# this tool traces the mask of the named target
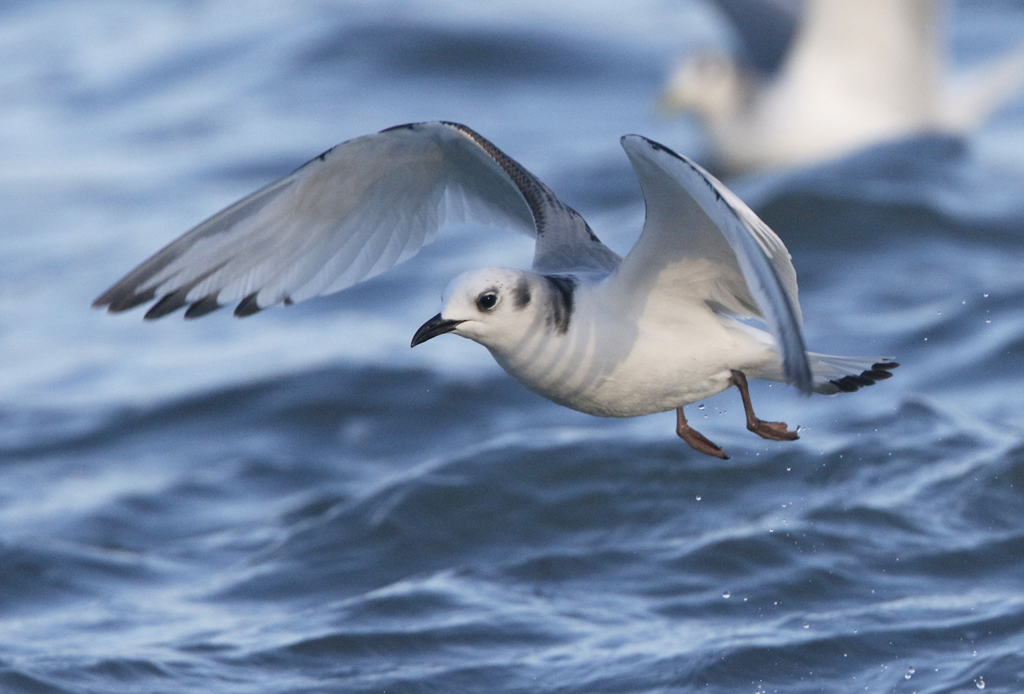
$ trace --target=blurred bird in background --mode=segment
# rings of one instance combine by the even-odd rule
[[[924,133],[963,134],[977,125],[1014,94],[1024,80],[1024,43],[980,67],[952,76],[948,75],[945,26],[948,7],[940,0],[712,0],[734,29],[739,48],[733,55],[720,49],[703,49],[685,55],[672,73],[659,104],[668,114],[695,113],[703,122],[712,138],[719,167],[730,173],[807,164],[838,156],[871,144]]]

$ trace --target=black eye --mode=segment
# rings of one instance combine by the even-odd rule
[[[497,303],[498,299],[498,294],[490,290],[479,295],[476,301],[477,308],[483,312],[487,312],[493,309]]]

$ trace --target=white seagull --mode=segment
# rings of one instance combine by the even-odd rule
[[[450,121],[400,125],[337,145],[285,177],[226,208],[176,240],[137,267],[93,303],[116,313],[156,299],[144,317],[155,319],[187,306],[184,316],[191,319],[232,303],[237,317],[344,289],[410,258],[433,239],[444,221],[480,222],[517,229],[537,238],[532,271],[491,267],[456,276],[443,293],[443,310],[415,331],[412,347],[449,332],[485,345],[502,368],[528,388],[561,405],[596,416],[631,417],[676,409],[678,435],[700,453],[726,458],[721,448],[687,425],[683,407],[736,385],[742,396],[749,430],[772,441],[798,438],[784,423],[761,421],[753,414],[747,378],[790,383],[804,394],[850,392],[890,377],[897,364],[889,359],[827,356],[805,351],[795,271],[783,242],[732,192],[691,160],[637,134],[620,139],[639,179],[647,207],[642,236],[624,259],[600,242],[583,218],[533,175],[472,129]],[[761,321],[765,329],[749,325],[749,318]]]
[[[944,26],[945,3],[940,0],[804,0],[802,13],[794,0],[714,0],[714,5],[727,16],[740,39],[741,50],[736,57],[721,50],[699,50],[685,57],[673,72],[660,102],[667,112],[694,112],[706,125],[724,169],[734,172],[806,164],[844,154],[868,145],[924,133],[964,134],[981,122],[1018,90],[1024,77],[1024,49],[1020,44],[992,61],[951,78],[947,77]]]

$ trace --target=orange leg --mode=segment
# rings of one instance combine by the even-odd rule
[[[797,431],[789,431],[786,423],[762,421],[754,415],[745,375],[742,371],[732,370],[731,382],[739,389],[743,403],[746,416],[748,430],[764,438],[779,441],[787,441],[799,439]]]
[[[728,457],[720,447],[712,442],[697,431],[691,428],[688,424],[683,411],[683,406],[676,409],[677,415],[677,425],[676,434],[694,449],[707,455],[723,459],[728,459]]]

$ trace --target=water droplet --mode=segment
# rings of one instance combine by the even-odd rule
[[[696,501],[700,501],[702,500],[702,496],[700,495],[698,495],[695,497]]]
[[[791,467],[787,467],[786,470],[787,472],[791,471],[792,468]]]
[[[962,300],[962,305],[966,305],[966,300]]]
[[[808,629],[810,628],[810,624],[809,623],[805,623],[802,625],[804,629]]]
[[[991,319],[986,319],[986,323],[989,324],[991,323]]]
[[[980,676],[975,680],[975,684],[978,689],[984,689],[986,685],[983,679],[984,678]]]
[[[699,404],[697,409],[702,411],[705,409],[705,405],[703,404]]]
[[[984,293],[983,296],[984,298],[988,298],[989,297],[989,293]]]
[[[904,676],[906,680],[912,679],[911,678],[916,671],[914,667],[909,667],[907,671]]]
[[[729,591],[725,591],[722,593],[722,597],[725,599],[727,599],[731,597],[731,593]]]

